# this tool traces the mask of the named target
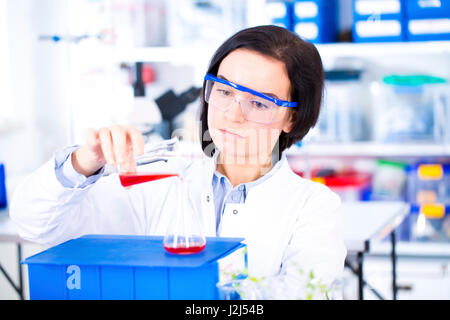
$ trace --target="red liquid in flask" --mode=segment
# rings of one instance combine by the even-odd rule
[[[207,243],[202,243],[204,244],[195,244],[188,246],[184,244],[179,245],[175,247],[164,246],[164,249],[170,253],[177,254],[193,254],[197,253],[201,251],[205,248],[206,244]]]
[[[120,181],[123,187],[129,187],[133,185],[156,180],[172,177],[176,177],[180,176],[178,174],[170,173],[121,173],[120,175],[119,173]]]

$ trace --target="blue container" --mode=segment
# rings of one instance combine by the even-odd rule
[[[406,17],[405,0],[380,0],[376,1],[370,0],[353,0],[353,11],[354,21],[352,29],[353,41],[356,42],[390,42],[405,41],[407,37],[406,34]]]
[[[397,235],[397,240],[402,241],[433,242],[450,242],[450,205],[438,204],[439,203],[422,205],[414,203],[410,205],[410,212],[395,230]],[[390,241],[390,235],[384,238],[383,241]]]
[[[196,299],[218,299],[218,290],[216,285],[219,280],[218,261],[236,250],[245,246],[240,238],[207,238],[207,244],[204,250],[199,253],[191,255],[175,255],[166,252],[163,247],[163,237],[153,236],[88,235],[58,245],[28,258],[23,263],[28,264],[30,299],[48,299],[65,300],[88,299],[158,299],[162,300],[173,299],[187,300]]]
[[[282,1],[274,1],[266,4],[266,13],[270,20],[272,24],[291,30],[292,28],[292,5],[290,2]]]
[[[419,163],[414,163],[406,166],[405,169],[407,176],[407,200],[411,203],[439,203],[450,204],[450,164],[432,163],[421,162]]]
[[[293,2],[292,15],[293,26],[292,30],[308,41],[315,43],[325,43],[334,42],[337,40],[338,30],[338,4],[336,0],[298,0]]]
[[[422,41],[445,40],[450,40],[450,1],[446,0],[406,0],[406,9],[407,23],[406,27],[407,31],[407,41]]]
[[[7,206],[7,201],[6,184],[6,180],[5,169],[4,164],[0,163],[0,209],[8,207]]]
[[[437,41],[450,40],[450,18],[444,18],[440,19],[409,19],[407,23],[407,41]]]
[[[450,1],[446,0],[406,0],[406,14],[409,19],[427,19],[446,18],[450,18]]]
[[[438,204],[424,205],[412,204],[410,213],[408,217],[408,221],[410,237],[409,241],[432,242],[450,242],[450,205]]]
[[[405,0],[379,0],[375,1],[371,0],[353,0],[352,7],[354,20],[366,20],[370,18],[374,19],[391,20],[400,20],[404,19],[406,11],[405,8]]]

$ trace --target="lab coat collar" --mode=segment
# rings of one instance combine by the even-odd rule
[[[212,189],[212,181],[214,173],[216,169],[217,160],[219,153],[216,148],[216,150],[212,157],[207,157],[205,166],[205,170],[206,174],[205,177],[207,182],[209,186],[210,184]]]
[[[212,188],[212,183],[214,174],[216,170],[217,163],[217,159],[219,155],[220,152],[216,149],[212,157],[207,157],[205,161],[206,161],[205,166],[205,178],[207,182]],[[284,170],[286,170],[287,158],[285,153],[283,152],[280,159],[277,161],[276,157],[272,157],[273,165],[272,169],[268,172],[268,173],[272,171],[275,166],[278,166],[280,170],[284,168]],[[274,175],[271,175],[270,179]],[[289,165],[288,168],[289,170]]]

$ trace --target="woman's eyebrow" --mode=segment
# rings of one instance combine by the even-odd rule
[[[272,93],[261,92],[265,95],[271,96],[277,99],[281,100],[278,96]],[[224,80],[231,82],[232,82],[222,75],[218,75],[217,77]]]

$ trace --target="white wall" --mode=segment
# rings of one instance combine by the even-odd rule
[[[7,177],[13,179],[29,172],[47,160],[55,149],[67,143],[67,104],[65,100],[65,71],[67,67],[67,57],[65,44],[56,45],[49,42],[38,41],[38,36],[42,34],[63,34],[66,28],[65,17],[66,0],[6,0],[8,45],[10,62],[12,97],[12,121],[17,125],[15,129],[0,133],[0,160],[6,164]]]
[[[0,161],[5,163],[6,170],[8,199],[11,199],[14,188],[24,176],[50,158],[54,150],[66,144],[68,140],[68,119],[65,81],[67,66],[67,44],[38,41],[38,36],[42,34],[64,34],[66,29],[66,0],[0,0],[0,61],[2,76],[0,83],[0,119],[9,119],[5,122],[0,120]],[[18,282],[17,249],[15,244],[10,242],[0,242],[0,262],[17,284]],[[0,299],[18,299],[17,295],[2,274],[0,274]],[[41,251],[42,247],[32,244],[25,244],[22,252],[23,258]],[[25,292],[28,297],[28,285],[25,265],[23,267]]]

